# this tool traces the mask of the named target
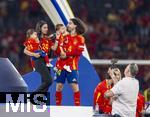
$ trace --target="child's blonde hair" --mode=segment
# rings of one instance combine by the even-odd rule
[[[30,38],[31,35],[35,32],[36,32],[35,29],[28,29],[26,33],[26,37],[29,38]]]

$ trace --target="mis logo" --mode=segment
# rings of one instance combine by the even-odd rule
[[[33,93],[16,92],[12,92],[8,93],[10,92],[4,93],[5,92],[1,93],[0,94],[0,102],[2,103],[6,103],[6,112],[10,112],[10,108],[12,111],[13,112],[25,112],[26,109],[26,112],[31,112],[31,110],[35,112],[44,112],[48,109],[48,105],[50,105],[50,94],[48,93],[35,93],[31,92]],[[19,109],[20,106],[20,111]]]

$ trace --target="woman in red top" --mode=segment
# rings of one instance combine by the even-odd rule
[[[47,67],[51,67],[54,65],[50,64],[49,59],[47,53],[42,50],[41,51],[41,47],[40,42],[38,38],[37,33],[34,29],[28,29],[27,32],[27,39],[24,43],[25,49],[25,51],[27,51],[35,53],[39,53],[41,57],[43,57],[45,61]],[[35,56],[31,56],[31,64],[34,70],[35,70],[34,63],[34,62],[37,58]]]
[[[36,71],[40,73],[41,77],[41,82],[42,82],[40,86],[37,88],[35,92],[47,92],[49,88],[49,86],[51,86],[53,81],[51,76],[50,74],[50,70],[47,66],[46,68],[46,64],[43,57],[41,57],[39,53],[29,52],[30,51],[25,51],[25,55],[26,54],[30,56],[33,56],[37,58],[34,62],[35,68]],[[48,36],[48,26],[47,22],[43,21],[39,21],[36,25],[36,32],[37,32],[40,43],[40,49],[44,51],[44,52],[48,54],[52,48],[52,50],[55,50],[58,44],[57,41],[54,45],[51,40]]]

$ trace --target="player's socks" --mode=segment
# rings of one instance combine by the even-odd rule
[[[56,101],[56,105],[61,105],[62,97],[62,92],[57,92],[57,90],[55,95]]]
[[[74,102],[75,106],[80,106],[80,92],[78,91],[79,92],[75,92],[74,95]]]

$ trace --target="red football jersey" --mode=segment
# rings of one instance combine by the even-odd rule
[[[63,47],[64,41],[67,36],[68,35],[62,36],[64,35],[60,35],[59,39],[57,39],[58,43],[58,46],[55,52],[56,55],[59,56],[60,56],[60,47],[64,48]]]
[[[97,85],[96,89],[95,87],[94,96],[94,105],[95,107],[96,103],[99,105],[99,109],[102,111],[104,112],[102,113],[110,114],[111,113],[112,107],[109,103],[110,101],[110,99],[106,99],[104,96],[105,92],[111,89],[113,87],[109,86],[108,85],[107,80],[105,80],[103,81]]]
[[[40,41],[40,49],[46,52],[47,53],[49,53],[50,50],[52,45],[53,45],[53,43],[51,39],[46,38],[42,38]]]
[[[136,113],[136,117],[142,117],[140,115],[143,109],[144,109],[145,103],[145,99],[143,95],[139,93],[138,95],[137,104]]]
[[[71,69],[72,70],[78,70],[78,64],[80,57],[80,56],[84,50],[84,48],[85,40],[83,36],[79,35],[73,36],[69,35],[65,38],[63,48],[65,50],[67,58],[66,62],[68,66],[69,65]]]
[[[65,36],[60,35],[59,39],[58,40],[58,46],[56,51],[55,52],[56,55],[59,56],[60,56],[61,50],[60,52],[60,48],[61,46],[64,50],[63,46],[64,44],[64,39],[67,37]],[[66,59],[62,59],[59,57],[58,56],[56,63],[56,67],[61,70],[63,69],[65,68],[63,68],[66,63]]]
[[[40,46],[39,41],[38,43],[35,39],[31,38],[29,38],[24,42],[24,46],[27,47],[27,50],[33,52],[37,50],[39,50],[39,44]]]
[[[67,58],[65,59],[58,58],[57,63],[56,61],[56,65],[59,69],[63,69],[63,66],[66,65],[70,66],[71,70],[77,70],[78,68],[78,64],[80,56],[81,55],[83,50],[84,50],[84,37],[80,35],[73,36],[69,35],[65,35],[67,36],[62,37],[64,38],[60,37],[61,38],[60,41],[62,42],[59,42],[59,46],[56,52],[58,56],[59,54],[60,56],[60,47],[59,49],[60,45],[66,53]]]

